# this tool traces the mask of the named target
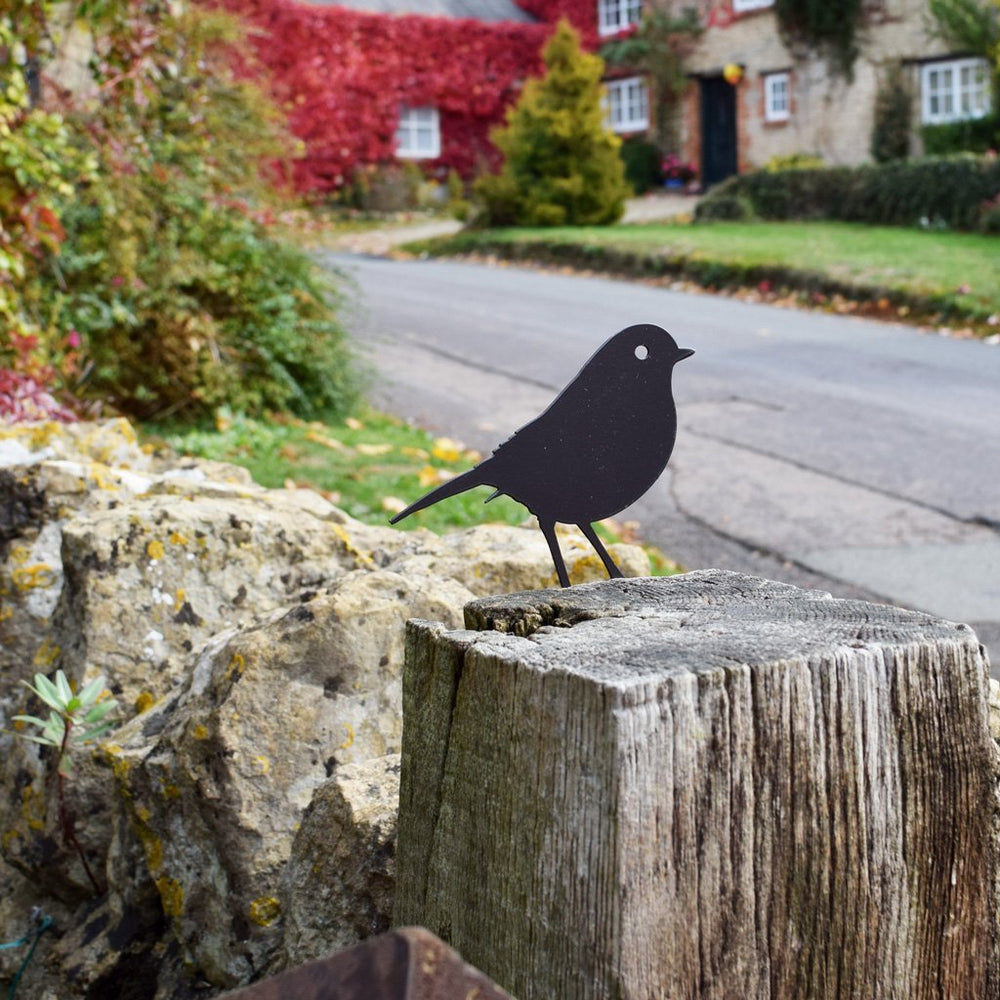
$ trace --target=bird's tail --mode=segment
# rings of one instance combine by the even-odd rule
[[[390,524],[394,524],[406,517],[438,502],[478,486],[487,484],[492,485],[487,477],[489,473],[488,469],[489,461],[487,460],[474,468],[449,480],[423,496],[390,519]]]

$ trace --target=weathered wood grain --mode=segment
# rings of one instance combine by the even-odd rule
[[[625,580],[476,601],[466,608],[467,631],[413,621],[408,629],[396,922],[425,924],[521,1000],[682,1000],[688,998],[978,1000],[998,996],[998,751],[988,731],[986,654],[969,628],[888,607],[848,601],[734,573],[706,571],[669,579]]]

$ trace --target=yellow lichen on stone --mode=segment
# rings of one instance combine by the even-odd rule
[[[263,755],[257,755],[253,760],[254,765],[260,775],[265,775],[269,773],[271,765],[269,759]]]
[[[277,898],[270,896],[263,896],[251,901],[249,908],[249,916],[251,921],[261,927],[266,927],[273,923],[281,914],[281,907]]]
[[[198,723],[192,729],[191,734],[194,739],[201,741],[207,739],[209,735],[209,731],[205,725]]]
[[[340,744],[340,749],[345,750],[350,748],[354,742],[355,736],[353,728],[348,722],[344,724],[348,735],[346,740]]]
[[[115,476],[112,470],[107,467],[104,463],[94,462],[89,465],[88,470],[88,474],[89,478],[98,489],[111,492],[116,491],[120,489],[121,483]]]
[[[329,526],[338,539],[342,542],[348,554],[352,555],[357,561],[360,566],[366,568],[375,568],[375,563],[371,556],[357,548],[347,532],[341,525],[331,523]]]
[[[184,535],[177,531],[173,531],[169,537],[169,541],[173,544],[182,546],[186,546],[188,543],[188,539]]]
[[[234,676],[242,675],[245,669],[245,660],[241,653],[234,652],[225,673],[225,680],[228,681],[232,680]]]
[[[135,698],[134,707],[137,714],[142,714],[150,709],[156,703],[156,698],[151,692],[144,690]]]
[[[24,840],[19,830],[13,829],[7,829],[0,840],[0,849],[5,856],[9,856],[12,852],[13,845],[18,840]]]
[[[58,645],[51,643],[49,639],[45,639],[39,648],[35,652],[32,663],[36,667],[50,667],[58,658],[62,649]]]
[[[20,566],[11,571],[11,580],[19,590],[26,591],[38,588],[47,588],[52,586],[57,582],[58,574],[51,566],[45,563],[38,563],[28,566]]]
[[[179,882],[175,879],[164,876],[155,880],[155,884],[160,895],[164,913],[169,917],[179,918],[183,911],[184,894],[183,889]]]
[[[156,539],[152,539],[147,545],[147,554],[151,560],[159,560],[163,558],[165,550],[162,542]]]
[[[29,785],[21,790],[21,810],[22,816],[30,829],[41,831],[45,829],[45,817],[46,813],[44,795],[38,793]]]

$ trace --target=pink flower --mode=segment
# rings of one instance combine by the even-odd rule
[[[120,287],[124,282],[124,278],[120,275],[116,275],[111,279],[111,283],[113,287]]]
[[[66,345],[73,348],[79,347],[81,340],[79,333],[75,329],[71,329],[66,338]]]

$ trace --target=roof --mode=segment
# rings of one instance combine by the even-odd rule
[[[487,22],[509,21],[534,23],[535,19],[523,10],[512,0],[306,0],[317,5],[346,7],[354,10],[396,15],[407,14],[453,18],[467,18]]]

